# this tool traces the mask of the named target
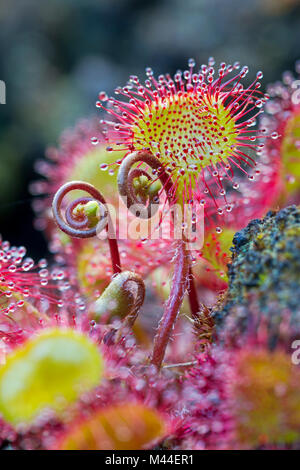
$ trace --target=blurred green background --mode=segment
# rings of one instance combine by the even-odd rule
[[[250,66],[249,79],[253,78],[257,70],[264,70],[263,85],[279,79],[284,70],[294,68],[295,61],[300,58],[300,0],[47,0],[0,0],[0,79],[5,81],[7,89],[7,105],[0,105],[0,233],[15,244],[28,246],[31,256],[42,256],[48,251],[43,236],[33,228],[32,198],[28,191],[28,184],[37,177],[34,171],[34,161],[43,157],[45,148],[50,145],[55,145],[60,134],[67,127],[74,125],[78,118],[96,114],[95,101],[100,90],[111,92],[116,86],[125,84],[130,74],[144,75],[145,66],[151,66],[157,73],[174,72],[179,68],[185,68],[188,57],[194,57],[198,63],[206,62],[208,57],[212,55],[219,61],[233,62],[237,60]]]

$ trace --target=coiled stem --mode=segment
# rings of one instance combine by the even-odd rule
[[[73,181],[65,184],[57,191],[53,199],[52,208],[55,221],[61,230],[69,236],[77,238],[89,238],[95,236],[105,229],[108,231],[108,225],[110,222],[110,217],[105,200],[101,194],[95,187],[88,183],[80,181]],[[97,201],[99,208],[99,219],[96,226],[90,228],[90,219],[83,213],[79,215],[73,211],[79,206],[86,204],[91,201]],[[121,265],[117,241],[114,233],[110,233],[108,238],[112,263],[112,269],[115,274],[121,272]],[[65,218],[62,214],[62,203],[65,196],[70,192],[75,190],[79,190],[87,192],[92,197],[82,197],[70,202],[65,210]]]
[[[137,197],[133,183],[134,178],[141,176],[146,176],[150,182],[153,182],[152,177],[143,169],[138,168],[132,169],[132,166],[136,163],[145,163],[152,168],[156,175],[156,179],[159,178],[166,192],[170,205],[176,202],[172,180],[161,165],[158,159],[148,152],[144,151],[140,151],[138,152],[134,152],[130,154],[123,160],[118,173],[118,185],[119,193],[130,211],[135,204],[145,204],[145,201]],[[146,211],[142,211],[140,217],[146,219],[151,217],[155,214],[159,207],[159,201],[157,197],[149,197],[149,202],[147,206],[145,206]]]

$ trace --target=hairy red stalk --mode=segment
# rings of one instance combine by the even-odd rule
[[[79,181],[73,181],[65,184],[57,191],[53,199],[52,208],[55,221],[61,230],[69,236],[77,238],[89,238],[95,236],[103,230],[106,229],[109,234],[108,227],[110,219],[105,200],[99,191],[93,186],[91,184]],[[78,206],[94,200],[98,202],[101,216],[97,226],[89,228],[89,220],[87,216],[82,216],[81,218],[75,217],[74,210]],[[114,235],[108,236],[112,267],[114,274],[121,272],[121,265],[117,241]],[[63,199],[69,192],[74,190],[79,190],[87,192],[91,197],[89,198],[85,197],[79,198],[69,204],[65,211],[65,220],[62,215],[62,203]]]
[[[189,255],[186,249],[186,245],[184,240],[179,240],[176,251],[176,262],[170,295],[168,300],[154,340],[154,346],[151,361],[157,368],[160,368],[163,360],[168,342],[182,303],[185,292],[189,284],[189,276],[190,262]]]
[[[157,367],[160,367],[163,359],[169,338],[182,302],[185,291],[188,288],[190,306],[193,318],[198,318],[199,304],[191,270],[190,256],[186,248],[186,241],[182,238],[177,245],[175,271],[170,296],[155,339],[152,361]],[[174,190],[174,185],[172,180],[166,172],[157,158],[147,151],[138,151],[130,154],[124,159],[120,167],[118,178],[119,193],[124,200],[128,208],[136,204],[144,204],[137,196],[134,191],[133,182],[133,178],[143,175],[147,177],[151,183],[151,176],[145,171],[141,169],[131,169],[135,163],[145,163],[153,169],[157,178],[159,178],[166,193],[170,206],[174,205],[177,196]],[[140,218],[150,218],[158,208],[158,201],[149,198],[149,203],[146,212],[141,211]],[[157,205],[153,212],[153,204]]]
[[[121,264],[120,259],[117,241],[118,240],[111,238],[108,239],[109,243],[110,253],[112,265],[113,273],[116,274],[122,272],[121,268]]]

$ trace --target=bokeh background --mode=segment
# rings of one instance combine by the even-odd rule
[[[146,66],[151,66],[157,73],[174,72],[185,67],[189,57],[194,57],[198,63],[206,62],[209,56],[214,56],[218,62],[222,61],[231,62],[238,60],[250,67],[249,81],[259,69],[264,71],[263,85],[278,80],[285,70],[294,68],[295,61],[300,58],[300,0],[43,0],[0,0],[0,79],[6,81],[7,93],[7,105],[0,105],[0,232],[4,238],[18,245],[27,245],[31,256],[44,256],[47,250],[43,235],[33,228],[32,197],[28,190],[29,183],[38,177],[34,171],[34,161],[43,158],[46,146],[56,144],[59,136],[66,127],[73,126],[79,118],[97,114],[95,103],[99,90],[105,90],[111,93],[116,86],[124,85],[130,74],[143,75]]]

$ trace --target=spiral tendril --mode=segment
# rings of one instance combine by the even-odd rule
[[[144,169],[138,168],[132,169],[132,166],[137,163],[145,163],[152,168],[153,171],[156,172],[156,179],[160,180],[167,195],[170,204],[176,202],[174,191],[174,189],[171,178],[162,166],[160,161],[150,153],[146,151],[137,151],[128,155],[121,163],[118,174],[118,183],[119,193],[129,210],[136,204],[143,204],[146,210],[140,212],[140,218],[148,219],[155,215],[159,207],[159,200],[155,197],[149,197],[148,205],[146,205],[144,200],[136,195],[135,189],[132,181],[140,176],[144,176],[148,178],[149,182],[153,183],[152,176],[147,173]]]
[[[107,230],[110,219],[105,200],[99,191],[95,187],[88,183],[80,181],[72,181],[63,185],[56,193],[53,200],[52,207],[54,219],[61,230],[69,236],[77,238],[90,238],[95,236],[105,229]],[[89,227],[89,219],[86,215],[82,214],[79,216],[75,215],[74,211],[79,205],[83,205],[91,201],[95,201],[98,203],[100,216],[96,227]],[[110,235],[109,242],[113,271],[115,273],[121,272],[121,268],[119,252],[116,237]],[[70,192],[75,190],[79,190],[87,192],[92,197],[82,197],[70,202],[65,210],[65,218],[62,214],[62,203],[65,196]]]

